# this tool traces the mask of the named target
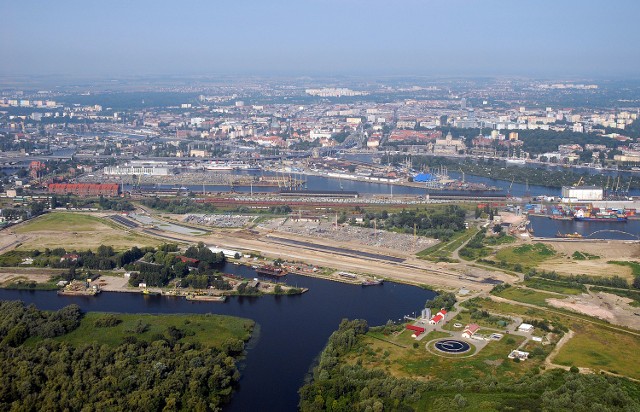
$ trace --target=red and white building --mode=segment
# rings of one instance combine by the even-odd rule
[[[438,324],[439,323],[444,320],[447,312],[445,309],[442,309],[437,313],[429,320],[429,324],[434,325]]]
[[[470,324],[466,325],[462,335],[463,338],[470,338],[480,329],[479,325],[475,324]]]

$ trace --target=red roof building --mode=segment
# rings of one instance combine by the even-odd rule
[[[406,329],[414,331],[416,336],[418,336],[425,332],[425,328],[409,324],[407,324],[406,327]]]
[[[83,197],[98,196],[118,196],[120,193],[120,186],[114,183],[100,184],[83,183],[79,184],[52,183],[48,185],[48,192],[52,194],[58,194],[65,195],[70,194]]]
[[[186,263],[191,266],[197,266],[200,261],[197,259],[191,258],[184,256],[179,255],[175,257],[181,261],[181,262]]]
[[[433,324],[437,324],[443,320],[444,320],[445,316],[447,312],[445,309],[441,309],[439,312],[430,319],[429,323],[433,325]]]
[[[479,325],[475,324],[470,324],[465,327],[465,328],[462,334],[463,339],[464,338],[470,338],[480,329]]]

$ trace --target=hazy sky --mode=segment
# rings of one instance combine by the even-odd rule
[[[636,0],[386,0],[173,0],[102,0],[21,1],[0,0],[0,74],[49,74],[114,76],[132,74],[205,74],[228,73],[434,75],[538,75],[637,76],[640,71],[640,2]]]

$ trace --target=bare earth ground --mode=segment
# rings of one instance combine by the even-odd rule
[[[355,245],[394,250],[415,253],[430,247],[439,242],[435,239],[422,237],[415,237],[411,235],[391,232],[343,224],[337,226],[332,222],[325,220],[314,221],[298,220],[291,218],[277,218],[261,223],[258,228],[326,240],[332,240]]]
[[[3,231],[0,242],[0,253],[15,248],[19,250],[28,250],[63,247],[68,250],[79,250],[94,249],[103,244],[112,246],[116,249],[127,249],[135,245],[139,247],[153,245],[160,243],[152,238],[117,226],[108,220],[102,222],[98,220],[88,223],[84,222],[80,225],[69,227],[69,231],[39,229],[37,218],[12,227],[10,231]],[[95,217],[104,218],[112,214],[96,213],[91,215]],[[7,250],[2,250],[4,244]]]
[[[193,238],[195,242],[201,240],[207,243],[231,249],[238,249],[256,251],[268,257],[302,261],[312,264],[344,271],[356,272],[389,278],[415,284],[424,284],[453,289],[465,287],[471,290],[489,290],[493,285],[477,282],[485,277],[485,273],[477,274],[475,269],[469,272],[461,271],[456,265],[446,266],[439,265],[416,258],[411,253],[386,250],[354,244],[317,239],[282,233],[276,233],[278,237],[315,243],[318,248],[309,248],[279,243],[263,232],[256,233],[239,232],[232,234],[213,234],[206,237]],[[322,245],[347,248],[356,251],[363,251],[403,258],[399,263],[361,257],[343,255],[321,250]],[[490,272],[490,276],[503,280],[514,280],[506,275],[496,272]]]
[[[632,281],[633,277],[631,268],[623,266],[607,264],[606,262],[611,260],[620,261],[639,261],[640,257],[640,244],[628,242],[571,242],[564,241],[560,242],[541,242],[552,247],[558,252],[559,256],[549,260],[545,261],[538,266],[539,269],[550,271],[555,271],[561,274],[568,274],[575,275],[584,274],[609,277],[616,275]],[[575,251],[592,254],[600,257],[599,259],[587,260],[582,260],[568,259]]]
[[[636,329],[640,329],[640,316],[635,315],[635,313],[640,313],[640,308],[633,307],[628,304],[633,300],[611,294],[602,292],[585,294],[565,299],[546,299],[549,304],[556,307],[570,309],[584,314],[602,319],[614,324],[628,326]]]
[[[47,282],[51,278],[52,274],[40,274],[36,273],[26,272],[15,270],[9,270],[0,272],[0,285],[13,282],[16,280],[21,279],[19,280],[33,281],[37,283],[43,283]]]
[[[101,276],[95,281],[99,285],[102,290],[107,291],[115,291],[119,292],[137,290],[128,285],[128,281],[126,278],[117,276]]]
[[[7,229],[1,232],[0,233],[0,253],[4,253],[6,251],[14,249],[18,244],[22,242],[25,238],[24,236],[15,234],[13,231]]]

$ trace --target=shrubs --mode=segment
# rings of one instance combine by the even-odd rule
[[[94,322],[94,326],[101,328],[113,327],[118,325],[118,324],[122,323],[122,320],[111,314],[108,314],[98,319]]]
[[[444,308],[448,311],[451,310],[457,301],[454,293],[450,292],[438,291],[438,295],[432,299],[427,301],[425,307],[437,310]]]

